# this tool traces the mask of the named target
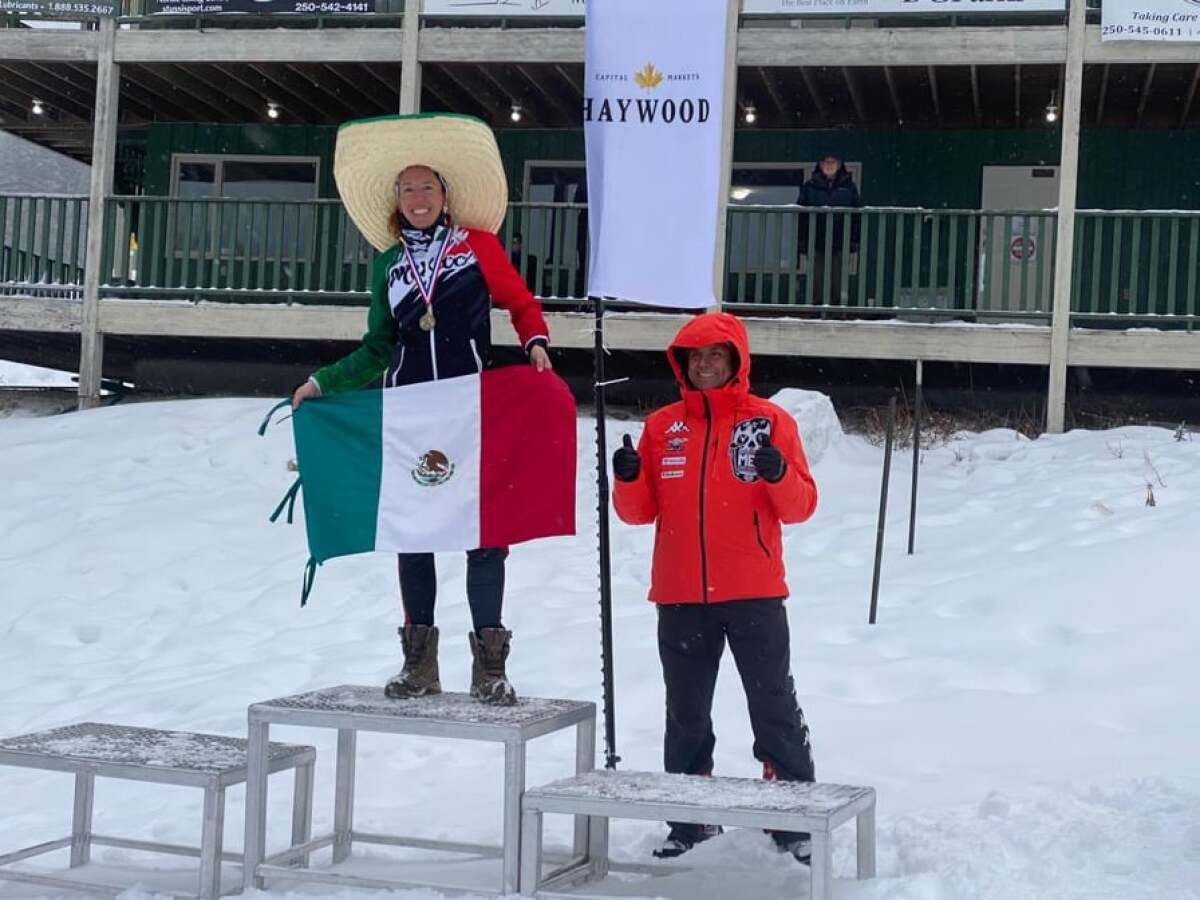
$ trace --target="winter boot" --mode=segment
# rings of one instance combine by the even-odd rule
[[[387,681],[384,691],[387,697],[395,699],[405,699],[441,693],[437,655],[438,647],[438,630],[435,626],[417,625],[405,625],[398,629],[406,662],[402,671]]]
[[[654,857],[662,859],[669,859],[677,857],[692,849],[697,844],[706,841],[722,833],[723,829],[718,825],[683,823],[672,823],[667,837],[662,846],[651,853]]]
[[[778,831],[770,833],[777,850],[782,853],[790,853],[797,862],[806,865],[811,865],[811,839],[809,833],[799,832],[787,832]]]
[[[478,634],[471,632],[468,637],[473,657],[471,696],[484,703],[498,705],[514,705],[517,701],[516,692],[506,677],[505,662],[509,654],[512,633],[503,627],[481,628]]]

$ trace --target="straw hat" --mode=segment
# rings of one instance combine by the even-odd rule
[[[487,124],[471,116],[441,113],[383,116],[350,121],[339,127],[334,160],[334,178],[348,214],[365,237],[377,250],[384,250],[397,243],[387,224],[395,208],[394,186],[397,175],[405,168],[416,165],[428,166],[442,175],[449,187],[448,204],[455,224],[496,232],[504,220],[508,201],[507,181],[494,134]]]

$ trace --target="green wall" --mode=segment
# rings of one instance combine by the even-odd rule
[[[997,130],[958,131],[744,130],[735,133],[736,162],[783,162],[796,159],[813,159],[829,150],[864,164],[863,200],[866,204],[972,208],[979,204],[983,165],[1052,165],[1058,162],[1058,132],[1054,130]],[[1200,209],[1200,129],[1178,130],[1102,129],[1082,133],[1079,206],[1086,208],[1141,208]],[[314,155],[322,157],[320,196],[336,196],[332,175],[332,156],[337,128],[327,126],[166,124],[148,126],[144,191],[150,195],[168,194],[171,153]],[[582,160],[583,139],[581,130],[514,129],[497,132],[513,198],[520,199],[525,159]]]

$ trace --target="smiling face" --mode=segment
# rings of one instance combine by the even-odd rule
[[[841,165],[840,160],[831,156],[827,156],[819,163],[821,172],[828,178],[832,179],[837,173]]]
[[[699,390],[719,388],[728,383],[733,376],[733,357],[729,343],[720,343],[697,348],[688,348],[687,353],[687,370],[688,378],[693,387]]]
[[[439,178],[431,168],[424,166],[411,166],[400,173],[396,181],[396,202],[398,211],[414,228],[423,229],[434,224],[445,208],[446,202],[445,191]]]

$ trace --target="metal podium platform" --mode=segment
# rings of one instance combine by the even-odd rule
[[[380,844],[501,856],[503,861],[502,892],[515,894],[519,888],[520,832],[520,805],[525,786],[526,743],[531,739],[574,726],[577,730],[576,774],[593,770],[595,758],[596,709],[594,703],[552,699],[524,698],[511,707],[485,705],[463,693],[449,693],[407,700],[391,700],[377,687],[345,685],[250,705],[248,712],[249,737],[244,879],[246,888],[262,886],[268,880],[307,881],[357,887],[436,886],[420,882],[369,878],[306,868],[308,854],[332,845],[334,864],[348,860],[353,842]],[[358,832],[353,829],[356,736],[359,731],[495,742],[505,745],[502,848]],[[268,732],[272,723],[334,729],[338,732],[333,833],[291,846],[280,854],[265,855]],[[585,815],[575,819],[574,856],[582,860],[589,856],[589,821]]]
[[[69,846],[71,869],[89,864],[92,845],[99,845],[200,858],[198,894],[204,900],[212,900],[221,894],[221,862],[242,862],[242,855],[222,851],[226,788],[246,780],[247,741],[238,738],[95,723],[83,723],[0,740],[0,764],[75,774],[74,812],[71,836],[0,855],[0,879],[107,896],[119,895],[131,887],[103,884],[8,868],[10,864]],[[92,834],[94,778],[101,777],[197,787],[205,791],[200,848]],[[257,748],[260,779],[265,783],[267,774],[295,768],[292,833],[294,843],[307,840],[311,817],[311,793],[315,748],[274,743]]]

